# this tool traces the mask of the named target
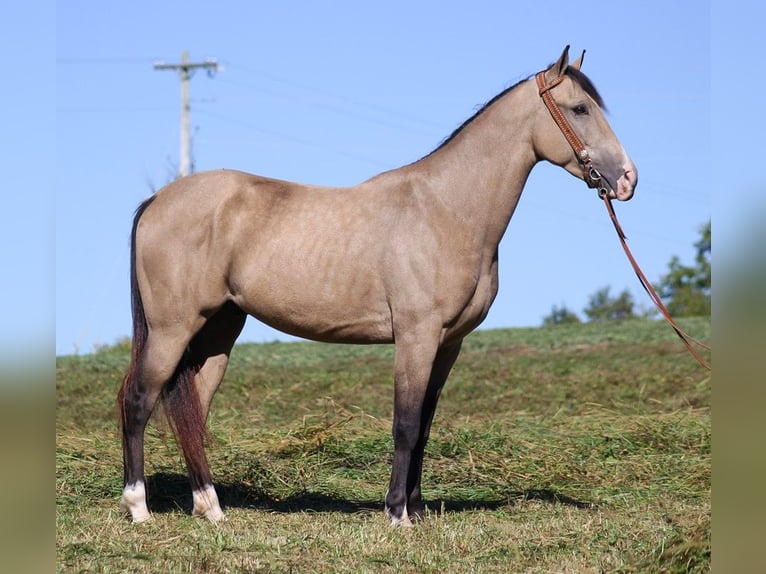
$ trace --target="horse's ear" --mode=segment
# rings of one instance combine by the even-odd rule
[[[584,49],[582,53],[580,56],[571,66],[579,71],[581,68],[584,58],[584,56],[586,52]]]
[[[549,84],[558,77],[563,75],[568,65],[568,54],[570,46],[568,44],[564,49],[559,59],[547,71],[545,75],[546,77],[546,82]]]

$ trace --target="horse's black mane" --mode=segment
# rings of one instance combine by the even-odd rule
[[[570,66],[566,70],[565,74],[571,77],[599,106],[602,110],[606,111],[605,103],[592,82],[584,73],[577,69]]]
[[[528,76],[502,91],[487,102],[472,116],[466,120],[446,138],[440,143],[441,144],[428,155],[430,155],[447,145],[462,131],[478,117],[498,100],[513,90],[520,85],[534,76]],[[583,73],[578,69],[568,66],[564,73],[572,78],[602,109],[607,110],[604,102],[591,80]]]

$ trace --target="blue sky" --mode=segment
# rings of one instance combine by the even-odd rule
[[[690,262],[698,227],[710,218],[713,182],[711,134],[711,8],[701,2],[693,12],[682,3],[589,3],[587,11],[573,9],[569,1],[519,8],[504,2],[440,3],[389,2],[379,8],[362,3],[256,2],[184,2],[99,4],[75,1],[59,4],[55,19],[55,61],[46,65],[54,81],[13,94],[15,107],[4,107],[7,132],[20,138],[55,125],[55,141],[38,143],[8,183],[20,189],[31,181],[18,175],[25,166],[34,183],[52,187],[56,213],[44,194],[26,196],[18,217],[10,219],[4,238],[38,246],[43,259],[55,250],[55,266],[27,272],[28,283],[9,286],[8,324],[22,327],[2,330],[4,346],[50,330],[50,316],[55,313],[56,354],[83,352],[129,335],[128,238],[133,209],[141,200],[170,179],[178,162],[179,79],[172,73],[152,70],[155,60],[177,61],[185,48],[194,60],[215,56],[224,67],[213,79],[200,72],[191,80],[193,148],[196,170],[228,167],[302,182],[335,185],[352,184],[425,155],[483,103],[502,89],[554,61],[565,44],[588,51],[584,68],[606,99],[611,124],[640,170],[640,182],[634,201],[616,206],[633,248],[650,279],[658,279],[674,254]],[[533,172],[500,249],[500,293],[483,327],[538,325],[555,303],[579,312],[599,287],[630,288],[638,302],[648,304],[617,243],[602,206],[584,185],[559,169],[541,163]],[[55,278],[55,301],[32,306],[21,304],[38,283],[51,284]],[[280,335],[251,320],[240,341],[274,340]],[[9,45],[16,39],[33,52],[51,45],[27,40],[21,30],[9,30]],[[32,232],[24,215],[56,223]],[[28,259],[9,248],[10,262],[23,266]],[[31,78],[28,62],[18,63],[19,77]],[[26,14],[27,22],[42,27],[49,21]]]
[[[176,62],[185,48],[193,61],[215,56],[223,67],[213,78],[198,72],[191,81],[193,150],[196,171],[226,167],[307,183],[349,185],[424,156],[483,103],[504,88],[555,60],[565,44],[588,51],[583,69],[593,79],[607,102],[610,122],[639,169],[640,183],[634,200],[617,208],[635,253],[650,278],[659,279],[673,254],[691,262],[698,227],[711,217],[711,109],[710,10],[689,11],[682,3],[594,3],[588,12],[574,10],[568,1],[519,9],[509,2],[435,3],[391,2],[373,5],[365,3],[257,2],[167,2],[97,3],[76,1],[58,5],[55,80],[56,172],[56,354],[82,353],[129,335],[128,238],[133,210],[142,199],[171,179],[178,163],[180,84],[175,73],[153,70],[155,60]],[[648,304],[619,247],[602,206],[592,191],[560,169],[542,163],[533,172],[500,249],[500,293],[483,327],[538,325],[555,303],[579,312],[599,287],[630,288],[638,302]],[[239,341],[273,340],[280,335],[251,319]]]

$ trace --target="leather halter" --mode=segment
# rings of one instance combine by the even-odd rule
[[[559,75],[548,85],[545,79],[545,72],[541,71],[536,76],[536,81],[540,95],[551,115],[567,141],[573,150],[583,171],[583,177],[589,188],[597,188],[599,196],[604,202],[623,248],[641,284],[646,291],[665,319],[671,326],[693,356],[706,370],[712,370],[711,365],[695,350],[694,345],[710,351],[710,347],[690,336],[677,325],[654,288],[641,269],[632,254],[627,244],[625,235],[618,221],[612,205],[608,190],[604,185],[602,176],[593,165],[589,153],[581,139],[576,134],[549,91],[564,80],[564,75]]]
[[[564,74],[557,76],[549,85],[545,79],[545,71],[541,71],[535,76],[540,96],[563,135],[572,148],[577,158],[583,172],[583,178],[589,188],[597,188],[600,197],[608,196],[608,190],[604,185],[602,176],[593,165],[589,153],[581,139],[576,134],[551,94],[550,90],[560,84],[564,78]]]

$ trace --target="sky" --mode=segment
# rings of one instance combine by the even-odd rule
[[[154,70],[156,61],[178,62],[185,49],[193,62],[215,57],[222,68],[213,76],[197,71],[190,84],[194,170],[232,168],[288,180],[327,185],[351,185],[424,156],[494,94],[554,61],[568,43],[574,55],[587,48],[584,68],[606,100],[611,126],[639,169],[639,185],[633,201],[616,206],[633,250],[649,278],[658,280],[673,255],[692,263],[699,227],[711,217],[710,70],[710,10],[689,11],[683,3],[602,3],[595,27],[592,13],[573,11],[567,1],[521,10],[506,2],[273,3],[257,2],[220,2],[213,10],[208,3],[185,2],[98,4],[74,1],[59,5],[56,20],[56,230],[56,354],[86,353],[129,335],[128,240],[133,211],[140,201],[175,177],[179,160],[180,81],[176,72]],[[500,248],[500,292],[483,328],[539,325],[555,304],[580,313],[595,290],[608,285],[616,293],[628,287],[639,306],[649,305],[619,246],[606,214],[594,192],[561,169],[542,163],[534,169]],[[268,341],[285,337],[251,318],[239,341]]]
[[[713,96],[711,5],[701,2],[691,11],[684,2],[590,2],[586,11],[560,1],[524,6],[507,2],[280,2],[170,2],[93,3],[73,0],[56,6],[52,107],[33,115],[4,110],[11,134],[25,134],[30,124],[54,128],[55,138],[40,152],[52,161],[27,161],[27,175],[52,186],[53,206],[26,199],[25,211],[40,210],[54,225],[28,233],[56,263],[28,276],[32,282],[55,282],[55,298],[31,311],[21,296],[5,310],[9,324],[30,324],[55,316],[55,354],[87,353],[130,335],[129,274],[129,234],[135,206],[174,177],[179,161],[180,82],[176,72],[154,70],[156,61],[178,62],[185,49],[193,62],[215,57],[221,67],[212,77],[200,71],[190,81],[194,170],[229,168],[300,182],[327,185],[352,185],[426,155],[485,102],[511,84],[547,66],[571,43],[573,56],[587,48],[584,69],[608,104],[610,124],[637,166],[640,180],[633,201],[615,205],[635,255],[649,278],[658,281],[674,254],[691,264],[700,226],[712,217],[714,179],[711,111]],[[584,184],[558,168],[540,163],[533,171],[500,247],[500,292],[482,328],[538,326],[554,304],[581,313],[592,293],[608,284],[615,293],[628,287],[640,308],[650,304],[622,252],[602,204]],[[290,339],[250,318],[239,342]],[[3,346],[35,335],[4,328]],[[24,241],[25,218],[19,217],[6,237]],[[17,95],[19,106],[36,107],[37,90]],[[30,177],[10,181],[28,186]]]

